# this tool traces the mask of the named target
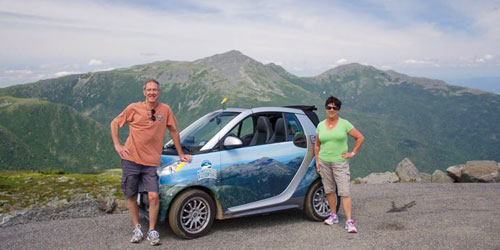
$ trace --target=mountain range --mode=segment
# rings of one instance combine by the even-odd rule
[[[452,165],[479,159],[500,161],[500,95],[451,85],[439,80],[412,77],[392,71],[383,71],[370,66],[353,63],[339,66],[315,77],[297,77],[276,64],[263,64],[237,51],[231,51],[190,62],[162,61],[109,71],[78,74],[0,89],[0,96],[38,99],[46,105],[50,103],[70,108],[80,115],[96,122],[104,128],[99,136],[105,141],[101,146],[99,152],[105,148],[113,155],[113,149],[108,130],[109,122],[130,103],[143,100],[142,85],[147,78],[155,78],[160,81],[162,90],[160,100],[170,105],[183,128],[206,113],[220,108],[220,99],[227,97],[226,107],[248,107],[297,105],[301,104],[316,105],[321,119],[325,119],[324,101],[330,94],[339,97],[343,103],[340,115],[353,123],[364,135],[366,140],[360,153],[351,162],[351,172],[354,177],[393,169],[406,156],[423,172],[444,169]],[[34,113],[17,115],[30,117],[18,123],[47,118]],[[85,148],[87,158],[99,153],[94,147]],[[50,140],[54,135],[47,132],[45,140]],[[16,164],[6,161],[5,165],[11,167]],[[60,163],[56,168],[65,168],[66,164]],[[0,126],[4,126],[5,119],[1,119]],[[22,145],[13,140],[12,145]],[[121,133],[122,141],[127,133]],[[18,146],[21,151],[28,149]]]

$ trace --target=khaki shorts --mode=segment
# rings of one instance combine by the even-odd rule
[[[349,163],[348,161],[342,162],[329,162],[321,161],[319,158],[318,161],[320,168],[320,173],[325,192],[326,193],[335,193],[335,186],[337,183],[338,193],[339,196],[350,196],[350,176]]]

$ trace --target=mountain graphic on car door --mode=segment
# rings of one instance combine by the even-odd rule
[[[286,135],[281,142],[269,143],[258,145],[244,146],[240,148],[221,151],[221,168],[218,175],[221,181],[221,186],[219,190],[221,194],[221,202],[225,208],[229,208],[262,200],[274,197],[284,192],[289,185],[296,174],[304,159],[307,149],[294,145],[293,141],[287,141]]]

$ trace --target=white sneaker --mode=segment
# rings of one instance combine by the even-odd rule
[[[348,232],[349,233],[357,233],[357,229],[356,229],[354,221],[351,219],[346,222],[345,228]]]
[[[139,227],[134,229],[132,238],[131,238],[130,242],[133,243],[140,243],[143,239],[144,236],[140,226]]]
[[[336,214],[331,213],[330,215],[324,222],[325,225],[330,225],[337,224],[339,222],[338,217]]]
[[[161,243],[159,236],[159,233],[155,230],[152,231],[149,231],[148,234],[147,239],[150,243],[150,245],[154,246],[162,244]]]

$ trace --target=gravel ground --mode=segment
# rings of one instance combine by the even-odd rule
[[[328,226],[308,220],[301,211],[293,210],[264,215],[233,219],[215,222],[210,234],[202,238],[191,240],[183,240],[175,237],[166,225],[158,225],[163,245],[157,248],[182,249],[374,249],[500,249],[500,184],[462,183],[448,184],[419,183],[415,184],[395,184],[353,185],[353,210],[359,234],[347,234],[344,228],[345,218],[340,212],[340,225]],[[138,244],[127,243],[131,235],[131,222],[127,214],[119,214],[87,218],[47,221],[12,226],[0,229],[0,249],[148,249],[153,248],[145,242]],[[147,222],[142,219],[143,227],[147,227]]]

